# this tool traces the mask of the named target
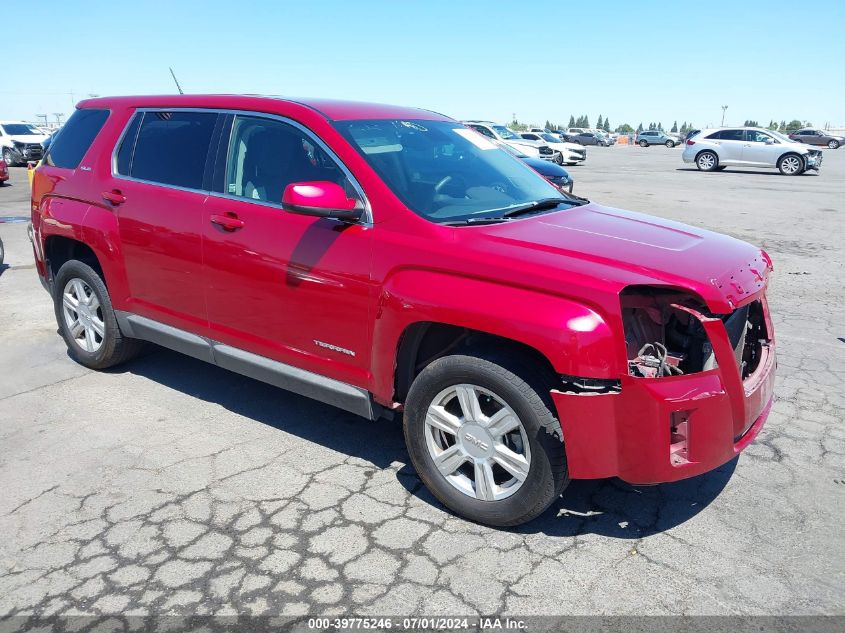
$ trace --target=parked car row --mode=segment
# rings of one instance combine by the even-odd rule
[[[489,121],[469,120],[462,122],[477,132],[493,140],[518,150],[529,156],[559,163],[573,165],[586,160],[586,151],[582,146],[566,142],[559,136],[544,132],[542,137],[537,133],[524,133],[520,134],[501,124],[497,124]]]
[[[720,171],[729,166],[776,168],[784,175],[798,175],[811,170],[818,171],[822,163],[822,151],[810,147],[776,131],[752,127],[740,127],[736,128],[726,128],[704,129],[687,139],[682,156],[683,162],[695,164],[700,171]]]
[[[803,143],[813,145],[826,146],[830,149],[838,149],[841,145],[845,143],[845,138],[841,135],[835,135],[823,130],[819,130],[814,128],[804,128],[790,134],[787,136],[792,140]]]

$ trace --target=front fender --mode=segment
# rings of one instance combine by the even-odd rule
[[[409,325],[418,322],[433,322],[469,328],[516,341],[534,348],[546,357],[558,373],[598,378],[613,378],[618,376],[618,348],[624,349],[624,343],[616,340],[611,327],[602,315],[585,305],[566,298],[518,287],[501,285],[494,282],[431,271],[405,270],[393,274],[383,287],[376,314],[373,342],[373,368],[374,390],[376,397],[385,402],[391,401],[393,396],[395,361],[401,335]]]

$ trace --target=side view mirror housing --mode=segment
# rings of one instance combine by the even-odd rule
[[[333,218],[348,221],[357,221],[362,217],[364,209],[358,200],[348,197],[343,187],[333,182],[327,181],[309,181],[288,184],[283,193],[282,200],[282,206],[285,211],[292,213],[317,217]]]
[[[769,138],[766,138],[764,141],[765,144],[770,145],[774,143],[773,139]]]

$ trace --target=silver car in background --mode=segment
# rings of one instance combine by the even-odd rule
[[[778,168],[783,175],[798,175],[809,170],[818,170],[822,162],[822,152],[801,143],[796,142],[777,132],[761,128],[742,127],[734,128],[705,129],[686,141],[682,155],[684,163],[694,163],[701,171],[719,171],[729,166],[738,167],[763,167]]]

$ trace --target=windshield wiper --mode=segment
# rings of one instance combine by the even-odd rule
[[[441,222],[440,224],[447,226],[479,225],[484,224],[492,224],[510,221],[510,218],[502,217],[477,217],[475,218],[469,218],[460,220]]]
[[[565,198],[559,196],[554,198],[546,198],[519,205],[503,213],[502,218],[510,218],[537,211],[556,208],[557,206],[570,202]]]

